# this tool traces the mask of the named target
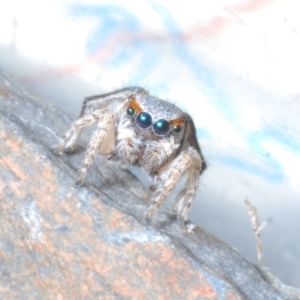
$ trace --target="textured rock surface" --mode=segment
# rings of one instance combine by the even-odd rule
[[[49,149],[58,141],[58,136],[64,133],[72,121],[68,116],[32,94],[6,74],[0,72],[0,219],[0,299],[256,299],[299,299],[299,291],[286,289],[276,279],[272,280],[261,270],[246,260],[238,252],[198,227],[192,234],[185,234],[171,212],[166,210],[160,210],[152,225],[144,224],[141,219],[147,206],[145,190],[136,178],[128,172],[99,158],[89,173],[86,186],[76,189],[74,185],[77,169],[81,162],[83,147],[79,147],[78,151],[75,155],[54,156]]]

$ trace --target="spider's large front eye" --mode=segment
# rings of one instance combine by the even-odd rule
[[[143,112],[139,114],[136,119],[136,123],[139,127],[144,129],[149,128],[152,124],[152,118],[150,114],[146,112]]]
[[[133,116],[135,112],[133,108],[132,107],[128,107],[126,111],[127,115],[131,117]]]
[[[156,135],[160,136],[164,136],[168,134],[170,129],[170,125],[168,121],[164,119],[161,119],[157,121],[153,124],[153,129]]]

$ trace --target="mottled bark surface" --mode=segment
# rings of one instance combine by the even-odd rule
[[[44,100],[32,94],[6,74],[0,72],[0,228],[0,299],[256,299],[300,299],[297,291],[283,288],[276,278],[271,280],[267,275],[245,259],[236,251],[200,228],[190,234],[186,234],[171,211],[162,208],[151,225],[143,223],[143,215],[148,205],[145,189],[137,179],[127,171],[98,158],[88,175],[86,185],[78,189],[74,187],[76,172],[82,159],[83,146],[79,147],[77,153],[70,155],[54,156],[50,149],[70,125],[73,119]]]

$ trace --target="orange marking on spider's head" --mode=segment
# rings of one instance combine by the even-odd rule
[[[129,99],[129,102],[128,107],[130,107],[137,113],[139,113],[143,111],[139,103],[137,102],[136,97],[135,95],[131,95]]]
[[[180,126],[182,129],[184,126],[184,122],[183,118],[179,118],[171,120],[170,121],[170,125],[171,129],[177,126]]]

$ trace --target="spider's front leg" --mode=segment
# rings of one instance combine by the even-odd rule
[[[82,130],[93,125],[98,123],[101,117],[106,111],[105,109],[99,109],[93,113],[80,118],[72,124],[71,128],[68,130],[62,139],[59,144],[52,148],[52,152],[55,154],[59,154],[60,155],[64,152],[73,152],[77,141]]]
[[[69,131],[68,130],[61,142],[52,150],[55,154],[60,154],[64,151],[70,151],[70,149],[74,149],[77,140],[81,131],[85,128],[96,124],[98,125],[96,130],[93,134],[89,144],[87,148],[83,162],[80,169],[79,168],[78,180],[76,181],[76,185],[82,185],[83,181],[86,176],[88,169],[94,160],[97,151],[104,155],[106,155],[114,151],[115,136],[114,119],[114,115],[106,109],[100,109],[95,111],[90,115],[85,116],[81,118],[74,122]]]
[[[108,107],[115,103],[121,103],[125,101],[130,95],[135,94],[147,94],[147,91],[139,87],[129,87],[131,88],[126,88],[109,93],[87,97],[84,100],[81,111],[79,119],[74,123],[64,136],[60,143],[53,148],[52,150],[54,154],[62,154],[62,152],[73,152],[81,131],[87,127],[91,126],[98,123],[100,117],[108,112]]]
[[[98,125],[96,130],[93,134],[91,138],[90,142],[87,148],[83,162],[79,170],[78,174],[78,178],[76,182],[76,186],[82,185],[88,169],[94,160],[96,153],[100,151],[100,154],[106,155],[112,153],[115,149],[115,134],[114,119],[114,115],[110,112],[106,111],[106,113],[99,118]]]
[[[164,170],[160,176],[159,180],[154,187],[154,193],[158,195],[152,200],[150,205],[147,211],[145,219],[149,222],[160,205],[161,205],[180,179],[186,172],[191,166],[192,162],[191,156],[188,151],[183,151],[177,156],[166,170]]]
[[[190,157],[192,162],[187,172],[188,174],[186,186],[178,195],[175,200],[174,209],[177,213],[182,221],[187,222],[187,216],[190,209],[198,188],[199,180],[200,175],[206,166],[202,159],[201,155],[191,147],[189,151]]]

